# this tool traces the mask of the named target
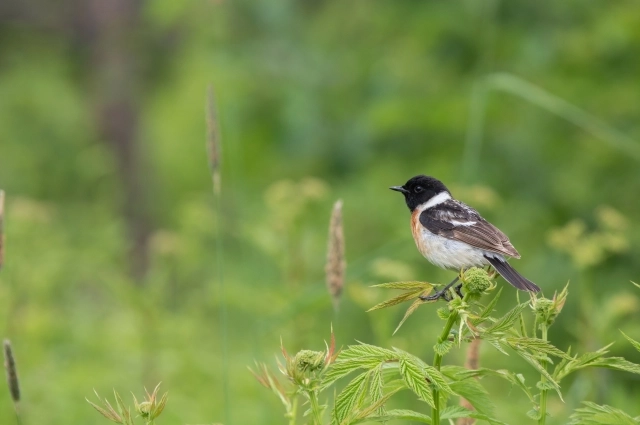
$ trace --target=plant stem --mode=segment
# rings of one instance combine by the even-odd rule
[[[316,391],[310,390],[312,391],[308,391],[309,400],[310,404],[311,412],[313,416],[315,425],[322,425],[322,416],[319,405]]]
[[[459,315],[457,310],[451,311],[451,313],[438,339],[438,344],[442,343],[449,338],[450,331],[457,320]],[[432,410],[432,425],[438,425],[440,421],[439,390],[434,386],[432,391],[434,406]],[[434,359],[434,367],[439,371],[441,367],[443,356],[435,352]],[[468,293],[463,296],[463,302],[467,302]]]
[[[296,425],[297,413],[298,399],[297,395],[293,397],[292,406],[290,412],[290,418],[289,425]]]
[[[538,425],[545,425],[546,420],[547,396],[547,390],[544,384],[546,384],[546,380],[545,376],[541,376],[542,389],[540,391],[540,417],[538,421]],[[542,334],[542,339],[547,342],[547,328],[546,324],[542,324],[541,328]],[[547,367],[547,361],[541,361],[542,366],[546,369]]]

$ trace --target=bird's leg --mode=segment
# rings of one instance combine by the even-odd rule
[[[433,301],[442,298],[448,301],[450,301],[450,299],[448,299],[448,290],[459,280],[459,276],[455,276],[457,277],[443,288],[443,289],[438,291],[433,294],[425,296],[420,296],[419,298],[424,301]]]
[[[460,283],[454,287],[455,291],[460,298],[462,298],[464,297],[461,291],[463,285],[464,284]]]

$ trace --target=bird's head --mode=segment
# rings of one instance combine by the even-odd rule
[[[403,186],[393,186],[389,189],[400,192],[404,195],[407,206],[412,211],[418,206],[427,202],[432,198],[437,195],[444,192],[448,194],[450,193],[443,183],[437,179],[429,176],[419,175],[409,179]]]

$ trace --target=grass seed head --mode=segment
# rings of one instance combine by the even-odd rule
[[[327,253],[327,260],[325,270],[327,287],[335,306],[337,307],[344,285],[346,264],[342,215],[342,200],[338,200],[334,205],[331,216],[329,230],[329,237]]]
[[[5,339],[3,343],[4,355],[5,363],[4,363],[6,372],[7,380],[8,385],[12,399],[16,403],[20,401],[20,394],[19,383],[15,361],[14,355],[13,355],[11,343],[9,340]]]

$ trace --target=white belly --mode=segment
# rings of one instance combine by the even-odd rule
[[[435,235],[423,227],[421,230],[421,243],[417,245],[423,256],[433,264],[441,268],[458,270],[465,269],[476,266],[481,267],[490,264],[484,256],[503,258],[501,255],[473,247],[465,243],[445,238],[441,236]]]

